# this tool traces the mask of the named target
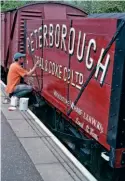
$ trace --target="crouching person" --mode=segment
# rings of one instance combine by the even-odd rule
[[[28,71],[21,67],[22,63],[24,63],[24,57],[27,55],[17,52],[14,56],[14,61],[10,66],[7,78],[7,80],[6,93],[9,94],[9,97],[14,96],[18,97],[19,98],[24,97],[28,95],[30,95],[29,99],[30,98],[32,98],[33,103],[36,107],[38,106],[37,102],[35,98],[35,96],[31,96],[32,92],[33,94],[33,90],[32,86],[25,84],[20,84],[21,77],[23,78],[27,76],[31,76],[33,74],[39,63],[39,61],[37,61],[33,68],[29,71]]]

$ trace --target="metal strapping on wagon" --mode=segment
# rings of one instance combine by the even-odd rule
[[[18,10],[16,10],[16,12],[15,12],[15,16],[14,15],[13,24],[12,25],[11,33],[10,33],[10,40],[9,40],[8,49],[7,50],[6,60],[5,60],[5,69],[7,69],[8,59],[9,59],[10,45],[11,44],[11,41],[13,39],[14,31],[15,30],[16,21],[17,21],[17,14],[18,14]],[[6,71],[6,70],[5,71]]]
[[[41,69],[41,85],[42,83],[41,87],[41,91],[42,93],[43,85],[43,69]],[[42,50],[41,49],[42,54],[42,58],[43,58],[44,52],[43,48],[44,50],[44,46],[42,46]],[[42,33],[42,38],[43,36],[42,41],[42,45],[43,45],[44,38],[43,34],[43,30]],[[42,21],[42,29],[43,27],[43,19]]]
[[[102,61],[108,52],[110,48],[114,42],[121,31],[125,24],[125,21],[123,20],[122,20],[118,28],[113,37],[109,43],[104,51],[100,62],[102,62]],[[84,84],[83,84],[79,93],[77,97],[74,102],[74,105],[73,106],[75,106],[79,100],[85,89],[89,83],[93,76],[96,70],[99,65],[96,64],[90,74],[88,78]],[[70,115],[73,110],[73,108],[71,107],[67,113],[68,117]]]
[[[69,103],[70,96],[69,98],[70,86],[68,83],[67,85],[67,100]],[[70,69],[71,61],[71,54],[69,54],[68,59],[68,70],[69,70]],[[71,19],[70,24],[70,29],[72,26],[73,21]],[[69,79],[70,72],[68,71],[68,77]],[[71,48],[71,42],[70,40],[70,45],[69,45]],[[68,110],[68,105],[67,107],[67,112]],[[71,35],[70,33],[70,37],[71,39]]]
[[[32,61],[32,62],[34,66],[34,61],[35,63],[31,49],[31,40],[29,43],[29,51]],[[41,90],[39,80],[38,78],[36,68],[35,70],[36,78],[38,85],[39,90],[36,92],[39,92],[40,94]],[[26,34],[27,36],[27,32],[26,30]]]

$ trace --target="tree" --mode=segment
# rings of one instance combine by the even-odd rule
[[[95,0],[87,1],[82,0],[84,1],[75,0],[69,1],[64,0],[64,1],[77,6],[78,7],[86,11],[87,12],[89,13],[87,14],[94,13],[102,13],[117,12],[125,12],[125,1],[93,1]]]
[[[1,11],[3,11],[11,9],[22,6],[27,3],[25,2],[27,1],[15,1],[7,0],[9,1],[5,1],[1,2]]]
[[[113,12],[111,13],[120,12],[125,12],[125,2],[123,1],[93,1],[92,5],[93,9],[92,7],[92,12],[90,13],[109,13]]]
[[[101,13],[118,12],[125,12],[125,1],[98,1],[92,0],[88,1],[80,0],[82,1],[76,0],[67,0],[69,1],[65,0],[61,0],[64,2],[68,3],[72,5],[74,5],[81,9],[85,10],[88,14],[93,13]],[[3,0],[5,1],[1,1],[1,9],[2,11],[6,10],[11,9],[22,6],[29,3],[38,2],[36,1],[25,1],[27,0],[19,1],[20,0],[16,1],[17,0],[13,1],[9,0],[7,1]]]

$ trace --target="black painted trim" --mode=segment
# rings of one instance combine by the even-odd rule
[[[125,114],[125,24],[116,40],[116,43],[114,59],[114,63],[112,79],[111,93],[110,102],[110,107],[109,118],[107,136],[107,141],[111,148],[115,148],[116,149],[125,147]],[[124,20],[119,20],[121,19],[117,20],[117,28],[118,28],[122,21],[125,21]]]

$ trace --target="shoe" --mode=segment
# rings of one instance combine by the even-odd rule
[[[1,103],[5,104],[9,104],[10,103],[10,99],[8,98],[4,98],[3,102]]]

